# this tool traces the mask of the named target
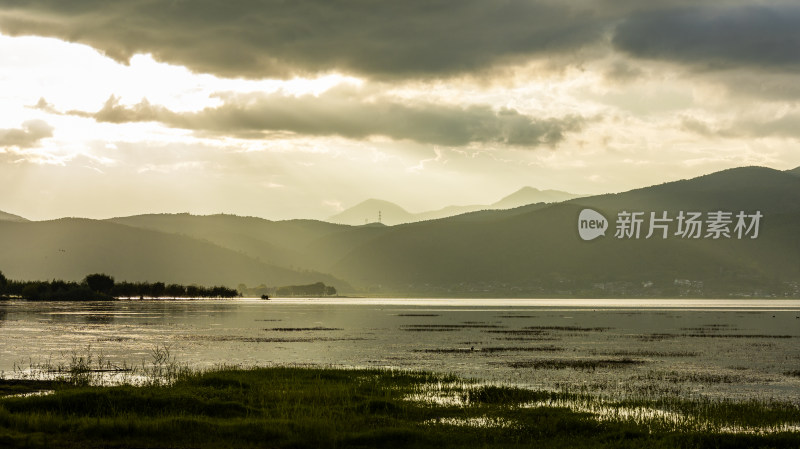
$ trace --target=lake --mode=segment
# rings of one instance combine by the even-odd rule
[[[22,374],[33,364],[60,363],[88,350],[116,364],[150,362],[152,348],[167,346],[178,361],[200,368],[223,364],[256,365],[287,364],[415,369],[452,373],[489,382],[555,390],[582,390],[617,397],[632,395],[782,399],[800,403],[800,300],[620,300],[416,299],[330,299],[131,301],[73,303],[0,302],[0,368],[7,377]]]

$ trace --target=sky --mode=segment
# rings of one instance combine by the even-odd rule
[[[466,204],[490,204],[524,186],[586,194],[616,192],[700,175],[736,166],[759,165],[784,170],[800,166],[800,6],[796,1],[682,0],[407,0],[403,1],[323,0],[169,0],[0,0],[0,210],[38,221],[68,216],[104,218],[154,212],[227,213],[275,219],[324,219],[371,197],[392,201],[412,212]]]

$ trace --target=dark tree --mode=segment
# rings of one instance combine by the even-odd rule
[[[1,270],[0,272],[0,295],[2,295],[5,291],[7,284],[7,279],[3,274]]]
[[[184,286],[177,284],[171,284],[166,287],[165,293],[167,297],[177,298],[186,296],[186,289]]]
[[[195,285],[190,285],[186,287],[186,295],[190,298],[195,298],[202,297],[202,292],[201,288]]]
[[[156,282],[151,285],[150,294],[151,298],[160,298],[164,296],[165,296],[166,287],[164,283],[162,282]]]
[[[92,274],[85,277],[84,281],[91,290],[96,292],[105,293],[109,293],[113,288],[115,283],[114,278],[108,275],[104,274]]]

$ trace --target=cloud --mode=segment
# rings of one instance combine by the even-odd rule
[[[40,120],[30,120],[22,123],[22,127],[17,129],[0,129],[0,147],[6,147],[29,148],[37,146],[40,140],[45,138],[52,137],[53,128],[45,122]]]
[[[34,105],[27,106],[28,108],[40,110],[52,114],[58,115],[61,113],[56,110],[54,106],[46,101],[44,97],[40,97],[37,103]]]
[[[669,10],[655,10],[629,16],[616,29],[612,41],[616,48],[636,57],[665,60],[686,64],[707,70],[747,67],[751,69],[794,71],[800,67],[800,7],[793,5],[772,5],[767,6],[705,7],[688,7]]]
[[[94,113],[77,110],[68,111],[67,114],[94,119],[99,122],[104,122],[120,124],[120,123],[141,122],[156,122],[175,123],[180,120],[180,115],[169,110],[161,106],[152,106],[147,99],[143,99],[140,103],[128,107],[121,105],[119,97],[112,95],[100,110]]]
[[[742,117],[732,120],[723,120],[715,122],[688,116],[682,118],[681,125],[682,129],[686,131],[709,137],[740,138],[775,138],[800,139],[800,112],[792,111],[775,117],[767,118],[756,116]]]
[[[561,2],[542,0],[487,1],[483,0],[406,0],[399,2],[304,0],[229,1],[205,0],[98,2],[94,0],[27,0],[0,7],[0,28],[6,34],[48,36],[90,45],[116,60],[126,62],[136,53],[151,53],[156,60],[185,66],[196,72],[232,77],[260,78],[285,77],[335,71],[355,73],[374,78],[405,78],[440,77],[477,71],[500,64],[536,56],[548,57],[561,52],[570,52],[601,39],[608,21],[587,6],[577,7]]]
[[[511,109],[494,109],[486,105],[475,105],[464,107],[421,102],[402,102],[357,88],[337,87],[317,96],[311,95],[293,96],[280,93],[218,94],[223,104],[196,112],[177,113],[161,106],[151,104],[146,100],[131,106],[120,105],[119,98],[112,96],[98,112],[70,111],[69,114],[92,118],[101,122],[119,123],[152,121],[162,123],[170,127],[192,130],[204,134],[228,135],[244,138],[261,138],[272,132],[286,132],[309,136],[339,136],[351,139],[362,140],[374,136],[383,136],[395,140],[409,140],[422,143],[450,146],[461,146],[473,143],[496,143],[514,146],[554,146],[561,142],[568,133],[578,131],[586,121],[583,117],[535,118]]]

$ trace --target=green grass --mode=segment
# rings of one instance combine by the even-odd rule
[[[270,368],[221,368],[205,372],[179,371],[168,385],[152,381],[143,386],[94,386],[61,382],[27,380],[23,390],[54,389],[53,395],[0,398],[0,447],[131,448],[253,448],[362,448],[385,447],[401,448],[560,447],[688,447],[800,447],[800,432],[777,432],[762,434],[729,434],[726,427],[757,426],[764,429],[800,422],[800,409],[795,405],[783,403],[643,400],[607,403],[587,394],[562,392],[558,393],[477,384],[451,376],[406,371],[274,367]],[[689,418],[675,422],[647,418],[647,413],[610,419],[614,411],[635,410],[660,410]],[[9,380],[0,380],[0,391],[19,392],[24,387]],[[586,411],[593,407],[607,412]]]

